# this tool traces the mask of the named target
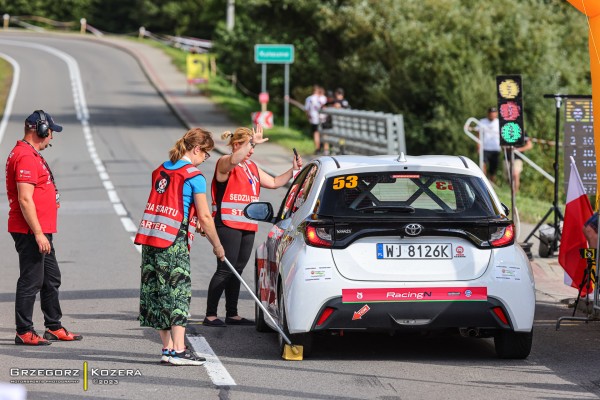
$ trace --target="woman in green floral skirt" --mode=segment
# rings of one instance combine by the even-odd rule
[[[142,245],[141,284],[140,297],[140,325],[154,328],[159,332],[163,345],[161,362],[177,365],[202,365],[205,359],[196,355],[185,347],[185,330],[187,325],[192,291],[191,287],[189,245],[193,237],[194,230],[202,230],[213,247],[213,252],[219,259],[224,260],[224,250],[218,237],[206,197],[206,180],[197,167],[211,156],[207,153],[215,147],[210,133],[199,128],[195,128],[188,131],[169,152],[169,160],[160,165],[152,174],[152,187],[145,211],[134,243]]]

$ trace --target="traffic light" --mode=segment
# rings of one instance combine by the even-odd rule
[[[498,105],[500,140],[501,146],[514,146],[518,147],[523,146],[524,142],[523,111],[521,75],[500,75],[496,77]]]

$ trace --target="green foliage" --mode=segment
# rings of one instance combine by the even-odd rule
[[[587,22],[585,16],[563,0],[505,0],[498,2],[471,0],[241,0],[235,1],[235,26],[232,32],[225,28],[226,0],[67,0],[60,2],[45,0],[0,0],[0,11],[15,15],[37,15],[65,21],[86,17],[91,25],[108,32],[123,33],[135,31],[143,24],[150,32],[193,36],[213,40],[219,67],[226,75],[236,74],[238,80],[254,94],[260,91],[261,67],[253,62],[253,46],[258,43],[286,43],[295,45],[296,57],[291,69],[291,97],[301,102],[310,94],[312,85],[318,83],[329,89],[343,87],[353,108],[404,114],[408,149],[411,154],[462,154],[476,159],[476,146],[466,138],[461,128],[468,117],[483,117],[487,107],[496,103],[495,76],[502,74],[522,74],[524,90],[525,126],[530,137],[554,140],[555,103],[542,97],[549,93],[590,94]],[[282,116],[283,92],[283,67],[269,64],[267,87],[271,97],[270,109]],[[538,196],[552,197],[552,185],[527,166],[522,175],[522,192]],[[552,171],[554,149],[536,145],[527,155],[547,171]],[[308,124],[302,112],[292,107],[290,124],[307,132]]]

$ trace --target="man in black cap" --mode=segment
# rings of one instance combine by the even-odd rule
[[[82,337],[66,330],[61,323],[62,314],[59,299],[59,287],[61,283],[61,277],[52,242],[53,235],[57,230],[57,211],[59,207],[59,193],[49,166],[40,153],[52,144],[53,132],[62,132],[62,126],[56,124],[50,115],[41,110],[35,110],[25,121],[25,133],[23,139],[18,142],[9,155],[6,165],[6,183],[9,208],[8,230],[14,240],[19,257],[20,276],[17,282],[15,310],[17,335],[14,343],[21,345],[49,345],[51,340],[73,341],[82,339]],[[41,307],[44,317],[46,330],[42,338],[37,334],[33,326],[32,315],[37,293],[40,293]]]

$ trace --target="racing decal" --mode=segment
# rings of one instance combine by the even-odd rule
[[[369,306],[365,304],[363,307],[353,313],[353,317],[352,320],[357,320],[362,319],[362,315],[363,317],[370,309],[370,307]]]
[[[453,191],[453,187],[451,183],[452,182],[438,181],[436,183],[436,189],[441,191],[446,190],[448,190]]]
[[[522,280],[521,275],[521,268],[518,266],[502,266],[496,265],[494,268],[494,279],[501,281],[516,281],[518,282]]]
[[[409,302],[432,301],[487,301],[487,287],[436,287],[434,288],[376,288],[354,289],[342,289],[342,303],[375,302]]]
[[[454,257],[457,258],[466,257],[464,253],[465,251],[464,247],[462,246],[457,246],[455,249],[455,253]]]
[[[333,184],[332,188],[335,190],[338,190],[346,188],[351,189],[357,187],[358,183],[358,177],[355,175],[348,175],[350,176],[341,177],[337,177],[333,179]]]
[[[332,269],[329,265],[324,267],[305,267],[304,272],[304,277],[306,282],[313,281],[330,281],[332,278]]]

